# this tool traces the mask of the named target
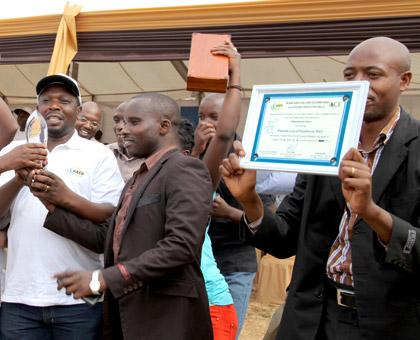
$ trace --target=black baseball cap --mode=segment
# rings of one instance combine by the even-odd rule
[[[50,75],[43,78],[37,83],[36,88],[36,92],[37,96],[41,95],[49,86],[57,84],[62,85],[78,98],[79,104],[80,106],[82,103],[82,101],[79,87],[76,81],[72,78],[64,74],[58,74],[54,75]]]

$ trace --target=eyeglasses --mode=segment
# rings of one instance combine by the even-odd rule
[[[85,116],[80,116],[76,118],[78,119],[78,120],[85,124],[89,123],[92,127],[96,128],[100,126],[99,122],[87,119]]]

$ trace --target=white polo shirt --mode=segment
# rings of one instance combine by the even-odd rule
[[[4,291],[2,295],[2,302],[20,303],[35,306],[68,305],[84,302],[65,295],[65,290],[57,291],[57,284],[53,276],[57,272],[86,270],[91,271],[101,267],[99,256],[85,248],[42,227],[48,210],[43,205],[31,192],[28,187],[24,187],[18,194],[11,207],[11,221],[8,233],[8,253]],[[105,145],[80,138],[76,131],[68,142],[57,146],[49,153],[47,169],[60,177],[71,190],[91,201],[97,203],[109,203],[116,206],[124,184],[117,163],[113,154]],[[0,186],[14,177],[14,171],[9,171],[0,175]],[[13,142],[2,150],[1,154],[5,153],[23,142]]]

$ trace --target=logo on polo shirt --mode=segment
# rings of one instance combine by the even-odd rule
[[[81,177],[85,175],[85,172],[83,170],[75,168],[72,168],[68,169],[68,172],[73,175],[80,177]]]

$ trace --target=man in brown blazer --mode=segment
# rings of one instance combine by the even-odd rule
[[[197,159],[182,155],[177,148],[177,126],[181,119],[178,106],[171,98],[159,94],[143,94],[131,99],[123,115],[125,124],[123,130],[124,146],[131,155],[145,160],[126,185],[112,218],[105,224],[97,225],[60,208],[56,208],[48,214],[44,227],[72,240],[96,252],[105,252],[105,269],[93,272],[67,272],[57,274],[58,288],[64,288],[76,298],[105,293],[105,303],[107,307],[110,327],[106,335],[110,339],[212,339],[211,323],[208,308],[208,302],[200,267],[200,253],[211,205],[211,181],[205,166]]]

